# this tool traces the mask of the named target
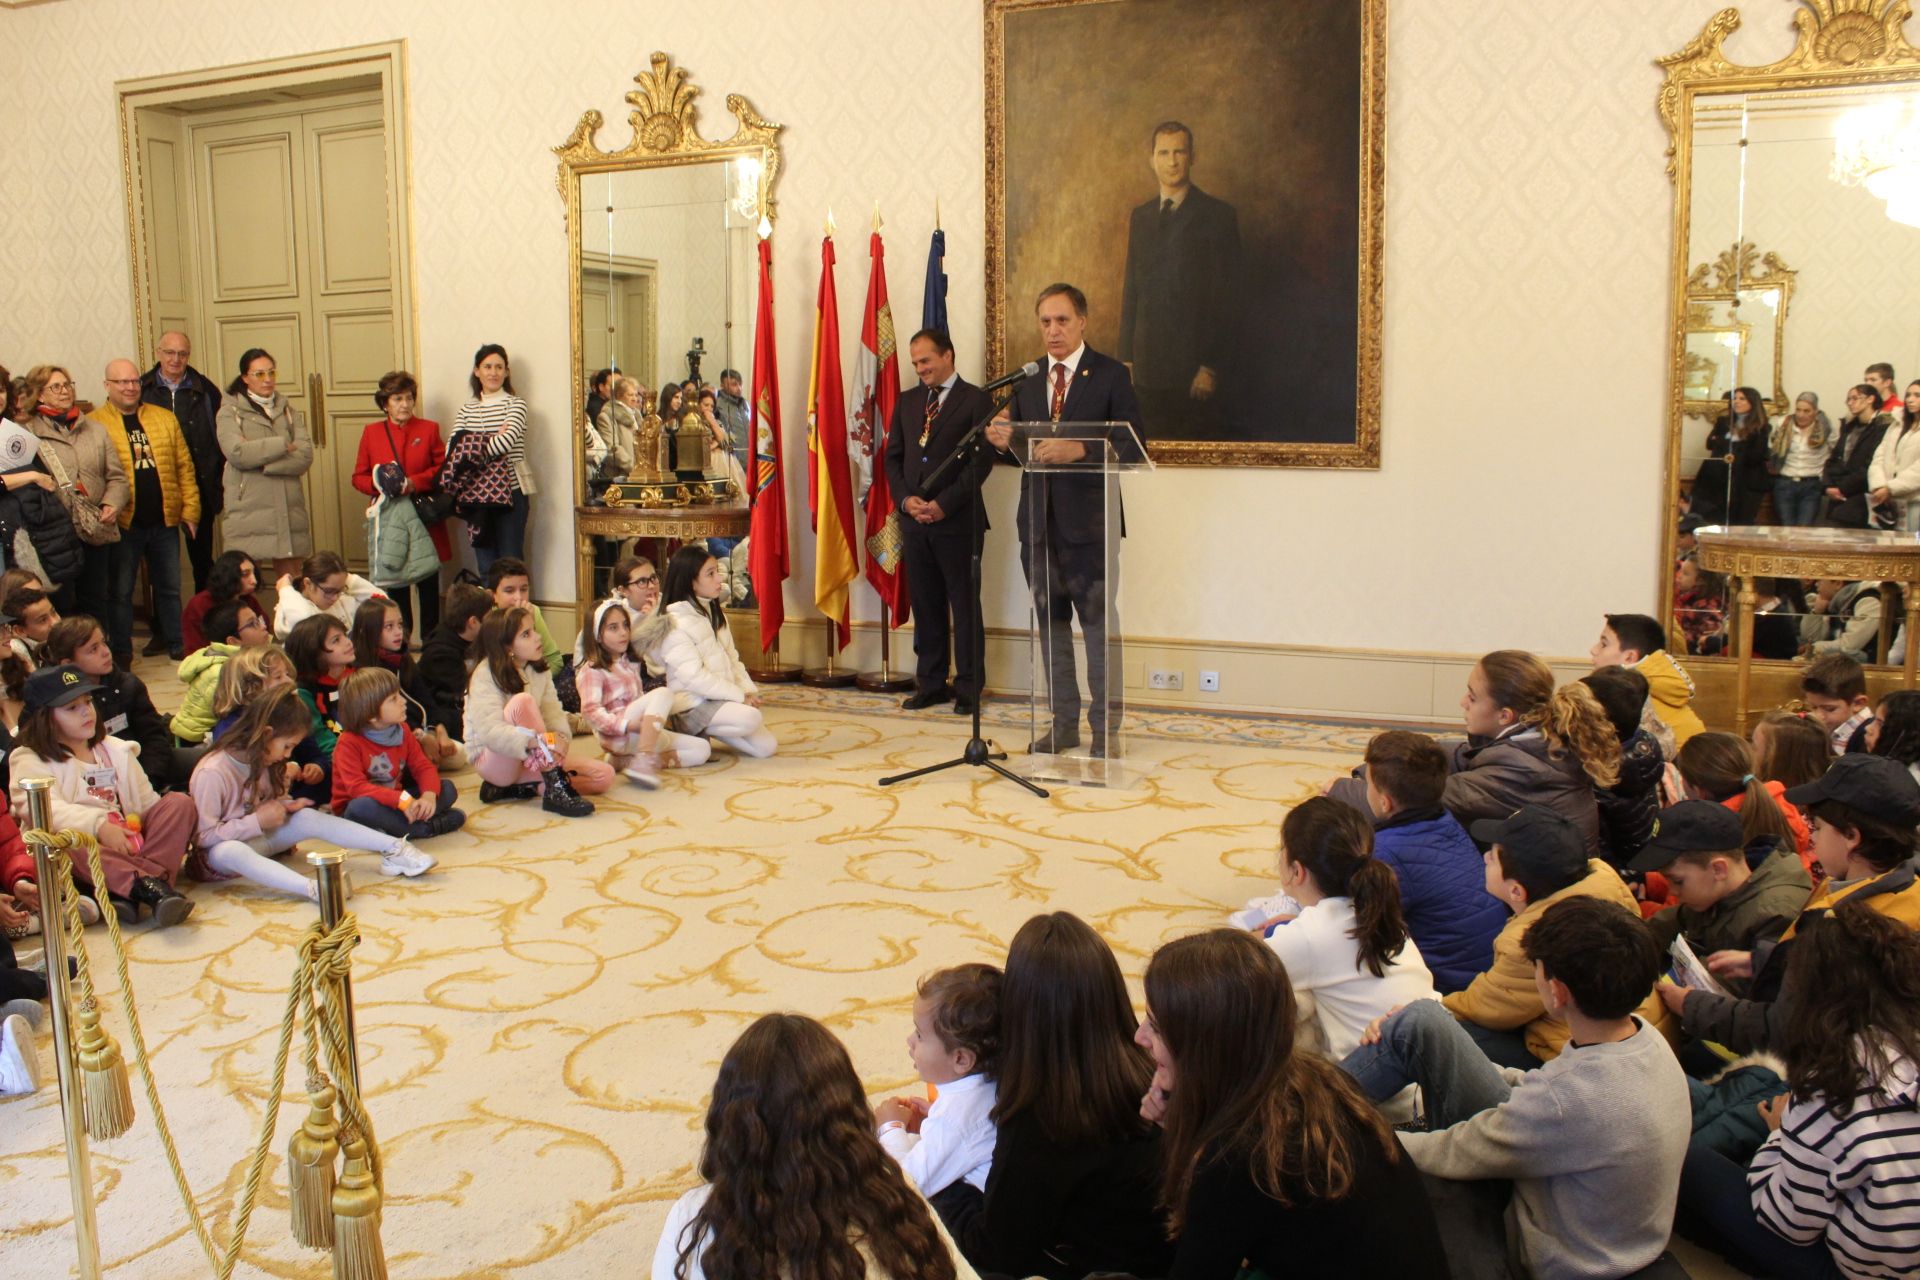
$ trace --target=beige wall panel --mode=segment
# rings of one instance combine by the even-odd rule
[[[212,247],[210,302],[216,303],[249,299],[293,297],[300,290],[295,142],[291,134],[278,134],[225,141],[202,137],[203,218],[209,224],[201,242]],[[207,133],[228,133],[232,127],[224,127]]]
[[[210,364],[201,353],[196,355],[195,364],[224,386],[237,370],[239,357],[246,350],[258,346],[274,355],[280,392],[299,403],[304,396],[306,371],[303,355],[301,317],[296,313],[280,311],[255,314],[224,312],[213,319],[213,349],[217,356]]]
[[[312,141],[318,221],[321,231],[316,244],[316,277],[321,294],[390,287],[391,262],[386,183],[387,162],[384,133],[377,119],[372,124],[314,131]]]
[[[607,280],[603,277],[583,279],[582,293],[583,327],[582,359],[583,363],[582,378],[589,376],[594,370],[609,366],[612,337],[608,330],[612,306]]]
[[[329,397],[348,393],[364,393],[370,396],[382,376],[399,365],[393,318],[389,309],[325,313],[319,320],[322,343],[319,366],[326,380]]]
[[[177,304],[189,296],[187,281],[189,264],[183,251],[185,240],[181,223],[178,174],[179,148],[172,139],[146,137],[143,170],[147,186],[147,218],[154,245],[154,282],[157,301],[163,306]]]

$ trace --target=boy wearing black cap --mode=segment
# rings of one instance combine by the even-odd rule
[[[1859,898],[1874,910],[1913,928],[1920,928],[1920,895],[1913,858],[1920,845],[1920,786],[1905,766],[1888,757],[1854,754],[1839,757],[1819,780],[1786,791],[1786,800],[1808,808],[1812,819],[1812,848],[1827,878],[1775,944],[1760,941],[1751,950],[1722,952],[1708,966],[1724,984],[1730,978],[1750,981],[1746,999],[1663,984],[1656,991],[1690,1036],[1745,1054],[1777,1047],[1784,1016],[1783,1004],[1796,995],[1782,988],[1792,941],[1846,898]]]
[[[1568,819],[1539,805],[1525,805],[1506,820],[1478,820],[1470,828],[1475,840],[1491,846],[1484,858],[1487,891],[1514,913],[1495,940],[1493,965],[1462,990],[1444,996],[1442,1002],[1497,1065],[1526,1069],[1559,1055],[1569,1030],[1542,1002],[1521,940],[1544,909],[1571,897],[1594,897],[1637,913],[1637,903],[1620,875],[1603,861],[1588,858],[1584,836]],[[1663,1031],[1669,1019],[1659,1000],[1649,995],[1638,1012],[1648,1023]]]
[[[1627,866],[1632,872],[1664,872],[1676,902],[1647,921],[1663,951],[1683,934],[1692,950],[1703,959],[1720,952],[1749,950],[1778,938],[1792,923],[1806,903],[1812,883],[1797,855],[1766,838],[1743,850],[1743,826],[1738,814],[1717,803],[1688,799],[1661,811],[1653,838]],[[1746,994],[1747,980],[1729,975],[1723,982],[1734,995]]]

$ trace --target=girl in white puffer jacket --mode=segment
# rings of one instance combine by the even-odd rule
[[[764,758],[773,754],[778,744],[763,722],[759,692],[746,671],[729,632],[719,600],[726,585],[720,562],[700,545],[686,545],[675,552],[666,570],[662,607],[637,630],[633,647],[666,671],[667,687],[674,692],[673,727],[679,732],[710,737],[745,755]]]

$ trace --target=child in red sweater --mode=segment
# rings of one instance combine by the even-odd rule
[[[337,708],[341,731],[335,747],[332,774],[332,811],[362,825],[415,841],[457,830],[465,823],[465,815],[456,805],[454,784],[443,780],[407,724],[407,701],[396,676],[386,668],[354,670],[339,685]]]

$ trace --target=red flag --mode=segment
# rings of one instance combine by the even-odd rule
[[[758,244],[760,265],[751,390],[755,469],[752,481],[752,509],[750,521],[749,571],[760,610],[762,652],[774,647],[784,621],[783,584],[790,572],[787,517],[783,474],[770,241],[763,237]]]
[[[853,446],[863,457],[871,479],[865,495],[865,577],[888,607],[894,628],[907,621],[910,607],[901,555],[900,518],[885,470],[886,435],[900,392],[896,339],[887,292],[882,238],[876,230],[870,237],[871,268],[855,376]]]
[[[808,402],[809,498],[817,539],[815,563],[815,602],[824,615],[837,623],[839,646],[844,647],[850,640],[850,586],[859,576],[839,343],[832,237],[823,237],[821,274]]]

